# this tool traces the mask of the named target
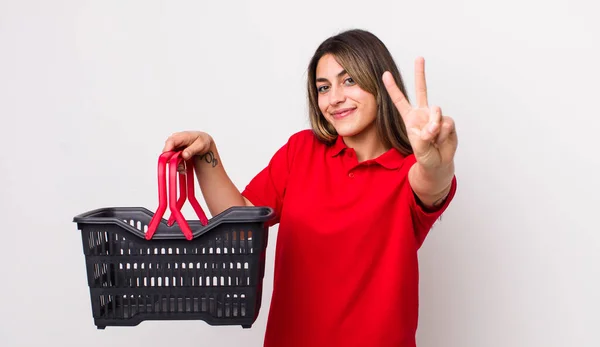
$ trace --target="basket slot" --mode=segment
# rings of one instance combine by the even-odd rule
[[[241,232],[240,230],[240,243],[241,241],[240,253],[243,254],[249,253],[248,250],[248,245],[246,232],[242,230]]]
[[[107,247],[108,241],[108,236],[107,238],[108,233],[104,232],[102,232],[97,235],[99,236],[98,241],[100,246],[100,250],[101,254],[106,254],[106,253],[108,246]]]
[[[224,313],[224,298],[223,294],[217,294],[216,297],[217,298],[216,303],[216,316],[219,318],[223,317]]]
[[[190,267],[192,276],[190,280],[190,285],[193,286],[200,286],[199,275],[198,276],[199,272],[198,270],[199,266],[198,267],[193,263],[189,263]]]
[[[116,318],[116,297],[112,295],[105,295],[106,300],[106,304],[105,308],[107,316],[109,316],[109,318]]]
[[[248,251],[248,253],[254,253],[253,251],[254,249],[253,244],[253,240],[252,231],[248,231],[247,234],[246,242],[247,242],[246,248]]]
[[[115,253],[115,244],[117,243],[118,235],[119,234],[112,233],[108,233],[107,241],[108,243],[108,254],[110,255],[114,255]]]

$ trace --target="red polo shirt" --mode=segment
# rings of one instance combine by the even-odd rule
[[[456,189],[456,178],[454,178],[450,195],[442,207],[433,212],[424,211],[417,203],[408,181],[408,171],[415,162],[414,155],[404,156],[393,148],[376,159],[358,163],[354,150],[345,146],[340,136],[334,146],[327,146],[318,141],[309,129],[293,135],[285,145],[277,151],[268,165],[247,186],[242,194],[256,206],[270,206],[275,210],[277,217],[273,224],[279,223],[276,250],[273,291],[264,344],[268,347],[330,347],[343,346],[414,347],[418,313],[418,271],[417,252],[432,225],[452,200]]]

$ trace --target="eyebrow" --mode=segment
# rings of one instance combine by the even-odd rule
[[[348,73],[347,72],[344,68],[342,71],[337,74],[337,76],[338,78]],[[327,82],[329,81],[325,78],[324,78],[320,77],[322,78],[318,78],[317,77],[316,82]]]

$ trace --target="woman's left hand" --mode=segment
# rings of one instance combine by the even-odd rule
[[[383,82],[393,102],[403,119],[416,160],[426,170],[435,170],[453,164],[454,157],[458,143],[454,120],[447,116],[443,116],[440,107],[428,105],[426,84],[423,58],[418,58],[415,62],[416,105],[411,105],[398,87],[390,73],[386,71],[383,75]]]

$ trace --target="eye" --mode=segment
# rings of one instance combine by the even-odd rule
[[[329,87],[325,85],[317,87],[318,94],[319,93],[323,93],[327,91]]]
[[[344,82],[345,85],[350,86],[355,85],[356,83],[353,79],[352,77],[349,77],[345,79]]]

